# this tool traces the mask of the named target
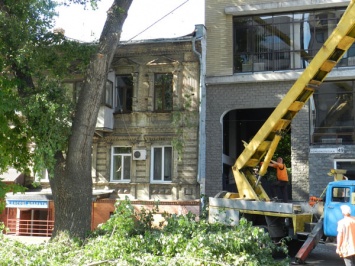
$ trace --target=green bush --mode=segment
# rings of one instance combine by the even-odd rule
[[[52,241],[39,245],[26,245],[7,239],[0,235],[0,239],[3,243],[0,248],[1,265],[181,265],[185,266],[202,265],[290,265],[287,259],[275,261],[271,254],[276,250],[286,252],[285,246],[277,247],[263,230],[250,224],[245,219],[241,219],[239,225],[234,227],[216,223],[212,224],[190,213],[186,215],[179,215],[163,214],[167,224],[159,229],[152,227],[152,219],[157,210],[149,211],[143,209],[137,214],[129,201],[125,200],[117,203],[115,212],[109,220],[93,233],[83,242],[78,242],[69,238],[64,234]]]

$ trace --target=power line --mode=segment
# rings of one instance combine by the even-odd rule
[[[187,0],[175,8],[171,11],[169,12],[158,20],[156,21],[152,24],[146,28],[142,31],[137,34],[133,37],[128,40],[127,42],[131,41],[132,40],[149,29],[156,24],[172,13],[188,2],[190,0]]]

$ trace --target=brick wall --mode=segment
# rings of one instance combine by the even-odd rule
[[[232,20],[232,16],[224,16],[224,8],[227,4],[231,4],[230,1],[223,0],[223,1],[210,1],[206,1],[205,8],[205,17],[207,18],[205,23],[207,30],[207,56],[206,60],[207,72],[207,76],[227,75],[231,75],[233,70],[233,55]]]
[[[207,149],[206,154],[206,195],[213,196],[222,190],[222,126],[221,122],[225,113],[231,110],[237,109],[256,108],[275,108],[292,84],[292,82],[261,82],[257,83],[242,83],[231,85],[223,85],[207,86],[207,96],[206,133],[206,145]],[[308,131],[308,126],[301,129]],[[302,130],[302,134],[306,134]]]
[[[158,226],[159,222],[163,221],[161,214],[165,213],[181,215],[185,215],[190,212],[198,216],[200,212],[200,202],[197,200],[193,201],[187,201],[183,202],[175,201],[171,201],[159,202],[157,214],[154,217],[154,225]],[[92,229],[96,229],[99,224],[103,223],[108,220],[115,209],[115,200],[111,199],[103,199],[93,203]],[[155,202],[149,201],[131,201],[132,206],[134,207],[135,213],[137,213],[143,208],[148,211],[155,211]]]
[[[115,200],[100,200],[98,201],[93,203],[92,218],[92,229],[96,229],[98,225],[103,223],[107,221],[110,217],[111,213],[113,213],[115,209],[114,204],[115,204]]]
[[[309,120],[308,105],[305,105],[301,111],[296,115],[292,122],[291,127],[291,149],[292,177],[291,175],[292,183],[292,200],[304,200],[308,198],[309,188],[309,166],[308,162],[309,148]]]
[[[329,171],[334,168],[334,160],[339,159],[355,159],[355,145],[343,145],[328,145],[324,146],[320,145],[316,146],[319,148],[336,148],[341,147],[344,149],[344,153],[336,153],[332,154],[326,153],[309,153],[309,162],[310,174],[309,172],[310,180],[310,195],[320,197],[329,182],[334,181],[334,177],[328,175]]]

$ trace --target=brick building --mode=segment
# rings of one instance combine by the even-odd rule
[[[95,132],[92,157],[93,201],[92,228],[107,220],[114,210],[114,205],[117,199],[129,198],[134,206],[139,209],[143,206],[149,209],[159,202],[159,211],[181,214],[192,212],[199,214],[200,196],[199,159],[200,155],[199,134],[201,91],[203,64],[202,60],[205,47],[205,29],[203,25],[197,25],[195,31],[188,35],[176,38],[147,40],[120,43],[115,54],[107,80],[105,94],[102,100]],[[39,234],[40,220],[51,222],[43,231],[48,236],[48,227],[53,226],[53,207],[48,179],[41,179],[42,190],[7,196],[7,208],[2,218],[9,226],[12,222],[11,233],[35,235]],[[68,87],[74,94],[80,89],[81,79],[67,80]],[[24,226],[31,224],[30,229],[19,229],[20,224]]]
[[[270,0],[224,0],[218,1],[206,0],[205,15],[207,34],[206,85],[206,182],[205,187],[207,195],[212,196],[222,190],[232,190],[236,188],[229,169],[243,149],[242,140],[246,141],[250,140],[296,80],[335,27],[346,7],[350,1],[319,0],[315,1],[289,0],[274,1]],[[309,195],[320,196],[328,182],[333,179],[326,174],[333,168],[354,170],[355,165],[354,106],[353,102],[355,89],[354,75],[355,71],[355,47],[352,46],[309,102],[297,115],[291,124],[292,186],[292,199],[297,200],[307,200]]]

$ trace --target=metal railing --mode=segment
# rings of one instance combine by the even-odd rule
[[[52,220],[32,220],[12,219],[8,219],[7,222],[7,226],[8,230],[7,230],[6,234],[28,236],[51,236],[54,226],[54,221]]]

